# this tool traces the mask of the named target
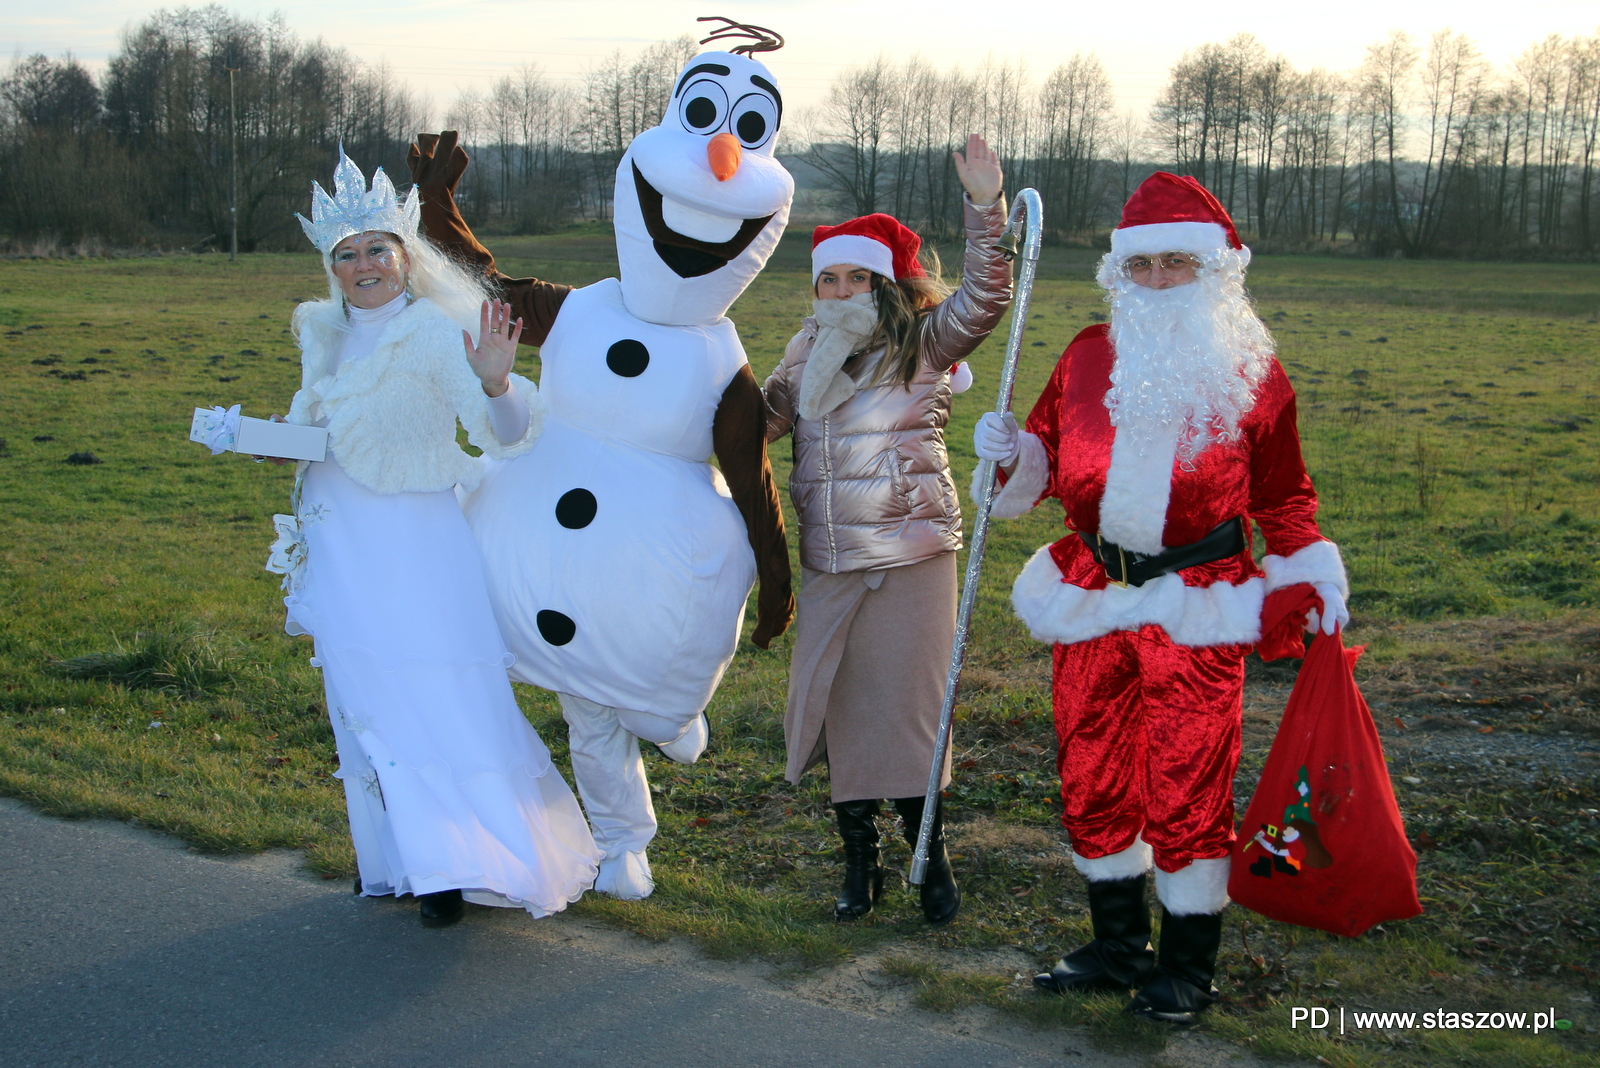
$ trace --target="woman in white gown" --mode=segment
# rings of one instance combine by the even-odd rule
[[[481,467],[456,444],[457,419],[484,453],[508,458],[529,448],[542,426],[542,406],[535,385],[510,373],[520,324],[418,235],[416,193],[402,207],[380,168],[369,193],[360,170],[346,156],[338,166],[334,197],[315,187],[312,220],[300,219],[329,271],[330,300],[302,304],[293,316],[304,367],[288,421],[329,428],[328,458],[301,466],[292,521],[286,521],[269,569],[286,573],[287,632],[313,635],[337,746],[364,895],[415,894],[424,926],[446,926],[462,916],[464,902],[523,908],[536,917],[559,911],[593,885],[599,855],[574,796],[515,702],[505,671],[511,660],[492,615],[481,556],[457,503],[455,487],[474,488]]]

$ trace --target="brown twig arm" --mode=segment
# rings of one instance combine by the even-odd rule
[[[537,346],[544,342],[571,287],[534,278],[513,278],[496,270],[493,254],[477,240],[455,203],[455,189],[470,160],[453,130],[437,134],[419,134],[406,159],[421,197],[421,219],[428,238],[446,254],[482,271],[524,325],[520,343]]]
[[[713,422],[713,445],[720,469],[746,525],[748,539],[755,556],[759,586],[756,625],[750,640],[763,650],[788,628],[796,610],[783,514],[765,445],[766,409],[761,390],[747,364],[733,378],[720,400]]]

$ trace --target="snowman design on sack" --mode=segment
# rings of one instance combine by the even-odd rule
[[[482,483],[462,504],[482,547],[494,605],[507,645],[516,657],[512,677],[558,692],[569,728],[575,778],[604,857],[596,888],[626,898],[646,897],[654,887],[644,849],[657,828],[637,739],[651,741],[680,763],[697,759],[709,736],[703,711],[732,657],[762,548],[770,560],[783,548],[782,520],[765,455],[760,394],[727,310],[765,263],[783,232],[793,192],[793,179],[772,155],[783,104],[771,71],[744,53],[711,52],[693,58],[679,75],[663,121],[635,138],[620,161],[615,182],[615,232],[622,277],[559,293],[559,307],[541,345],[540,393],[549,407],[544,432],[531,451],[511,461],[490,463]],[[764,645],[787,625],[791,603],[785,554],[779,577],[763,572],[763,618],[754,640]],[[764,482],[758,502],[731,483],[758,467]],[[729,408],[744,412],[745,445],[728,445]],[[779,593],[780,612],[768,612],[768,592]]]

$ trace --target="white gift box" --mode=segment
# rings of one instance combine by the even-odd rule
[[[224,450],[248,455],[321,462],[326,456],[328,432],[326,428],[285,423],[241,416],[239,404],[225,410],[219,406],[208,409],[195,408],[189,438],[207,446],[215,456]]]

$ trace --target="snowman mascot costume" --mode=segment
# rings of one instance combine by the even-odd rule
[[[704,709],[736,649],[746,599],[759,573],[762,582],[753,641],[764,648],[786,628],[794,612],[783,520],[764,445],[765,409],[727,309],[771,256],[785,225],[793,192],[793,179],[772,156],[782,101],[770,70],[744,53],[708,52],[693,58],[679,75],[662,124],[636,136],[619,163],[615,189],[615,230],[622,277],[579,288],[500,275],[455,208],[453,189],[467,162],[452,133],[417,139],[410,162],[423,197],[423,221],[435,242],[487,270],[523,321],[522,341],[541,346],[541,394],[550,409],[543,435],[533,449],[511,462],[490,462],[482,484],[462,505],[483,549],[496,616],[515,660],[512,677],[557,692],[568,725],[574,777],[603,856],[595,889],[623,898],[643,898],[654,889],[645,849],[657,826],[637,739],[655,742],[670,759],[692,764],[708,742]]]

